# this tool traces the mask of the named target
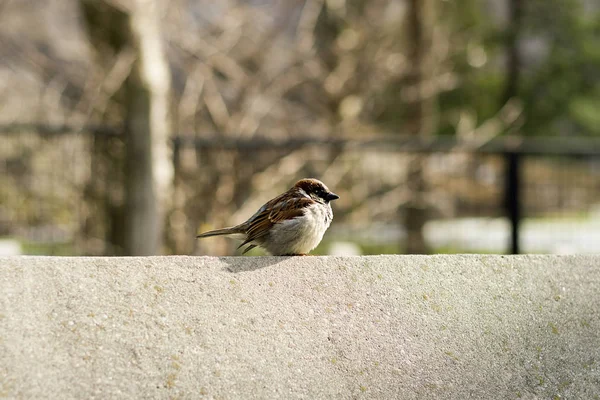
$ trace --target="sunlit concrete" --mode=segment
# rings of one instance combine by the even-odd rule
[[[14,257],[0,258],[0,398],[216,398],[233,399],[272,398],[473,399],[550,398],[591,399],[600,394],[600,256],[377,256],[369,257],[223,257],[75,258]]]

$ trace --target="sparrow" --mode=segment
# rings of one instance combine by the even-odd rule
[[[209,231],[198,235],[197,238],[202,238],[221,235],[241,234],[244,240],[238,249],[249,244],[242,254],[258,246],[263,248],[273,255],[281,256],[306,255],[320,243],[325,232],[331,224],[333,214],[330,202],[340,197],[329,190],[326,185],[316,179],[308,178],[299,180],[292,188],[264,204],[257,212],[246,221],[236,226]]]

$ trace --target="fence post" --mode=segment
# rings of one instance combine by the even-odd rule
[[[176,176],[179,169],[181,153],[182,141],[180,137],[176,136],[171,140],[172,145],[173,167],[173,168],[175,172],[175,176]]]
[[[510,254],[520,254],[519,240],[521,211],[521,186],[520,177],[521,173],[520,169],[521,163],[520,164],[521,156],[515,152],[504,153],[506,163],[505,184],[505,202],[506,212],[510,222],[511,227],[510,250]]]

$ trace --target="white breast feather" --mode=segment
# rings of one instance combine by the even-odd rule
[[[272,229],[269,242],[266,247],[269,252],[276,255],[289,254],[307,254],[319,244],[332,219],[332,211],[330,205],[315,204],[306,208],[304,215],[293,219],[276,224]]]

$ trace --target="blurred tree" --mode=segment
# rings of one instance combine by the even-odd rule
[[[443,64],[447,52],[442,33],[443,28],[436,30],[438,0],[376,1],[348,0],[326,2],[317,27],[317,47],[323,64],[329,72],[323,81],[324,97],[340,118],[338,125],[341,129],[352,126],[352,131],[357,131],[357,125],[364,131],[391,131],[395,133],[425,136],[436,134],[438,129],[437,97],[447,83]],[[428,215],[427,186],[423,168],[424,157],[410,154],[406,167],[406,180],[404,196],[398,196],[399,213],[402,217],[402,224],[406,230],[405,251],[409,253],[428,253],[423,234],[423,228]]]
[[[528,78],[520,84],[519,93],[525,105],[525,123],[523,127],[524,132],[541,135],[557,135],[598,134],[598,109],[600,94],[600,8],[597,3],[580,0],[534,0],[525,3],[523,13],[523,32],[521,42],[524,52],[525,63],[523,73]]]
[[[434,70],[433,44],[435,19],[435,0],[408,0],[407,21],[406,20],[408,45],[407,53],[411,66],[407,84],[413,89],[415,95],[406,102],[406,131],[414,135],[427,136],[437,133],[437,117],[435,109],[436,105],[437,90],[430,90],[436,78]],[[424,156],[416,153],[408,165],[407,184],[412,194],[407,203],[403,208],[404,224],[407,233],[406,242],[406,253],[429,253],[423,233],[423,228],[427,220],[428,205],[424,198],[427,190],[427,182],[423,173]]]
[[[501,102],[501,106],[514,97],[518,95],[519,79],[521,68],[521,60],[519,44],[520,34],[522,27],[522,0],[508,0],[509,16],[509,21],[508,30],[506,35],[507,39],[506,48],[506,76],[505,87]]]
[[[153,232],[160,221],[143,217],[162,205],[168,207],[166,248],[179,254],[199,251],[193,238],[200,224],[218,226],[236,223],[299,176],[322,172],[327,183],[350,194],[337,204],[336,221],[398,220],[409,229],[408,252],[426,252],[421,232],[429,210],[437,207],[441,196],[453,203],[439,171],[413,154],[398,154],[348,161],[347,150],[318,148],[276,150],[217,148],[230,140],[264,138],[279,140],[302,136],[371,136],[392,133],[423,135],[455,135],[471,144],[483,143],[503,133],[554,134],[599,133],[600,78],[600,7],[593,0],[336,0],[252,1],[170,0],[157,17],[158,1],[124,0],[67,0],[60,2],[29,1],[1,3],[0,49],[2,120],[10,123],[17,117],[44,124],[107,125],[123,130],[127,145],[118,137],[110,140],[95,134],[91,164],[86,151],[74,165],[91,166],[92,179],[83,176],[78,182],[87,182],[86,203],[69,221],[83,218],[82,233],[72,228],[71,236],[84,238],[77,247],[90,254],[114,254],[152,243],[153,239],[133,231]],[[168,51],[173,91],[173,129],[186,137],[178,142],[176,187],[171,192],[168,162],[168,115],[153,117],[156,104],[167,100],[169,80],[164,52]],[[88,42],[80,39],[81,24],[87,26],[95,58],[91,60]],[[227,245],[200,244],[217,253],[231,253]],[[217,144],[211,149],[193,147],[192,142]],[[76,135],[85,147],[90,136]],[[168,46],[163,50],[160,39],[163,33]],[[114,247],[100,245],[105,236]]]
[[[125,206],[123,212],[123,242],[118,244],[126,255],[149,255],[161,252],[164,230],[165,213],[169,206],[173,174],[169,148],[170,133],[169,107],[170,73],[162,42],[157,4],[155,0],[136,0],[128,6],[118,1],[80,0],[87,24],[91,42],[96,50],[99,62],[106,64],[108,60],[117,65],[120,58],[127,60],[130,67],[126,78],[115,92],[115,99],[121,103],[124,121],[125,143]]]

